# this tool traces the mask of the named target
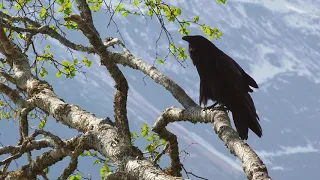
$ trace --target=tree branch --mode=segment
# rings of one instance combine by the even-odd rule
[[[153,126],[152,129],[154,132],[158,133],[159,137],[165,139],[169,144],[169,155],[171,160],[171,164],[169,168],[166,171],[170,174],[174,176],[181,176],[182,165],[180,161],[179,152],[178,143],[176,135],[175,135],[167,130],[165,127],[166,126]],[[162,115],[158,118],[157,122],[160,122],[157,124],[164,124],[166,123],[161,123],[166,121],[166,118]]]
[[[0,92],[4,94],[10,98],[15,104],[21,107],[25,106],[27,101],[22,97],[20,95],[18,91],[13,89],[6,85],[2,83],[0,83]]]
[[[157,163],[157,162],[167,151],[169,147],[169,144],[167,143],[161,152],[154,158],[153,163]]]
[[[152,129],[156,132],[165,130],[166,125],[171,122],[184,121],[188,121],[193,123],[202,122],[207,123],[211,123],[214,119],[214,129],[217,134],[221,140],[225,143],[230,152],[236,156],[241,160],[244,171],[249,179],[256,180],[262,180],[271,179],[269,175],[266,167],[255,152],[251,149],[249,145],[241,140],[238,134],[232,127],[230,123],[230,120],[226,112],[217,110],[204,110],[200,108],[196,107],[191,108],[183,110],[183,109],[172,107],[165,110],[165,111],[159,118],[154,125]]]
[[[22,147],[22,145],[14,146],[8,146],[0,147],[0,155],[7,154],[15,154],[21,151],[21,149],[23,153],[26,152],[34,150],[39,150],[43,148],[51,147],[53,148],[55,146],[53,141],[49,139],[43,139],[39,140],[34,140],[30,142],[26,145],[24,149],[20,148]]]
[[[43,26],[41,25],[37,22],[30,19],[26,17],[13,17],[4,13],[0,11],[0,26],[13,30],[17,32],[28,32],[34,34],[45,34],[57,40],[62,44],[72,49],[77,51],[86,52],[90,54],[95,52],[94,48],[90,47],[88,47],[76,44],[70,41],[58,33],[53,29],[48,26]],[[26,22],[30,24],[36,28],[34,29],[28,29],[17,27],[15,27],[9,24],[4,18],[5,18],[13,22]]]
[[[8,178],[17,179],[24,179],[22,178],[35,179],[36,175],[42,174],[43,170],[44,169],[62,160],[64,157],[69,156],[73,154],[72,151],[75,151],[75,153],[79,153],[77,150],[77,146],[78,148],[80,144],[86,143],[84,144],[91,144],[87,142],[92,140],[89,138],[91,137],[90,133],[88,133],[69,139],[71,140],[62,141],[61,139],[54,135],[50,133],[45,131],[41,131],[37,130],[30,138],[34,138],[36,136],[40,134],[45,134],[50,136],[55,142],[56,149],[50,150],[37,157],[37,158],[27,165],[24,165],[21,169],[0,174],[0,179],[4,179],[4,177]],[[91,148],[88,146],[82,146],[84,151],[85,150]]]
[[[0,71],[0,76],[4,77],[6,80],[13,84],[15,84],[15,81],[13,77],[9,74],[8,74],[5,72],[1,70]]]
[[[114,80],[115,84],[116,91],[114,95],[114,105],[115,121],[116,125],[119,129],[119,133],[121,133],[124,139],[127,143],[131,141],[130,136],[130,132],[129,125],[127,117],[127,99],[128,91],[129,87],[126,79],[121,71],[112,59],[109,58],[109,53],[103,43],[100,37],[98,32],[94,26],[92,19],[91,11],[86,1],[87,0],[77,0],[78,7],[81,16],[74,14],[64,20],[68,21],[72,21],[78,24],[79,28],[88,39],[92,46],[96,49],[96,53],[100,56],[101,62],[107,69]]]
[[[128,66],[134,69],[138,70],[142,72],[151,78],[157,83],[161,85],[169,91],[173,96],[182,106],[186,108],[191,107],[198,106],[186,93],[183,89],[172,80],[168,77],[164,75],[158,70],[154,67],[148,64],[143,60],[139,58],[133,56],[129,56],[121,53],[111,52],[110,53],[110,58],[114,60],[116,62],[124,66]]]
[[[83,136],[81,136],[79,141],[78,144],[72,154],[70,162],[68,167],[64,170],[63,174],[59,177],[59,179],[63,180],[68,178],[76,169],[78,165],[78,156],[82,153],[83,153],[85,149],[87,149],[89,148],[85,146],[86,144],[84,139]]]

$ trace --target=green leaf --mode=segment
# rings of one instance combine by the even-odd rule
[[[155,150],[155,146],[152,144],[150,144],[146,146],[145,150],[148,150],[146,151],[151,152]]]
[[[215,0],[219,3],[220,2],[224,4],[225,4],[227,0]]]
[[[73,62],[74,64],[78,64],[78,59],[74,59]]]
[[[198,17],[200,16],[195,16],[193,20],[194,23],[198,22],[200,18]]]
[[[70,176],[69,180],[79,180],[83,177],[81,176],[83,175],[78,174]]]
[[[62,71],[60,70],[56,73],[56,77],[59,78],[62,76]]]
[[[139,135],[137,133],[131,132],[130,133],[131,138],[139,137]]]
[[[100,164],[101,162],[102,161],[98,159],[94,161],[94,164]]]
[[[164,61],[160,58],[157,59],[157,60],[159,64],[164,65]]]
[[[43,67],[42,65],[41,70],[39,73],[40,76],[44,78],[48,75],[48,72],[45,67]]]
[[[60,8],[56,11],[61,12],[64,10],[64,6],[60,6]]]
[[[181,15],[181,10],[182,9],[178,8],[176,10],[177,15]]]
[[[100,176],[103,180],[104,179],[111,173],[111,171],[108,166],[108,164],[104,164],[104,165],[100,170]]]
[[[0,3],[0,9],[7,9],[5,8],[3,3]]]
[[[124,8],[123,9],[124,4],[123,3],[119,3],[121,4],[117,5],[115,11],[116,9],[116,13],[120,13]]]
[[[143,127],[141,129],[141,136],[144,137],[148,135],[149,135],[149,128],[148,124],[146,124],[144,123]]]
[[[153,10],[149,9],[148,12],[148,16],[151,16],[149,17],[153,16],[153,12],[154,14]]]
[[[64,61],[63,59],[62,64],[67,67],[69,66],[69,62],[65,60]]]
[[[122,13],[122,15],[123,17],[127,17],[129,13],[130,12],[126,11]]]
[[[43,7],[41,9],[40,18],[43,19],[46,17],[47,13],[47,9]]]
[[[187,26],[181,26],[179,30],[180,33],[182,34],[189,35],[189,30],[185,27]]]
[[[26,33],[21,34],[23,33],[19,33],[18,36],[20,39],[25,39],[26,37]]]
[[[91,67],[92,63],[92,61],[88,60],[87,56],[83,56],[84,58],[85,59],[81,61],[88,67]]]
[[[35,114],[34,113],[30,113],[29,117],[31,118],[35,117]]]
[[[38,126],[41,130],[42,129],[45,127],[48,117],[46,115],[41,121]]]
[[[140,2],[139,0],[134,0],[133,6],[137,6],[141,3]]]
[[[89,150],[86,154],[86,156],[92,156],[91,150],[90,152]]]
[[[61,5],[62,4],[64,4],[65,0],[57,0],[57,3]]]
[[[49,174],[49,168],[46,168],[42,171],[47,174],[48,172]]]
[[[152,141],[156,138],[153,136],[154,135],[150,136],[146,139],[149,141]]]
[[[177,53],[176,52],[176,48],[174,43],[171,43],[170,45],[170,49],[173,54]]]

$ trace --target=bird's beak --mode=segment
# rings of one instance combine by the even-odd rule
[[[183,35],[182,40],[189,42],[189,36],[184,36]]]

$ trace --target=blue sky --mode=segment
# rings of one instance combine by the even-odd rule
[[[253,96],[261,122],[263,137],[259,138],[250,132],[248,144],[255,149],[266,164],[272,177],[276,179],[316,179],[320,158],[319,152],[320,148],[319,128],[320,102],[319,94],[320,70],[320,8],[320,2],[316,0],[285,0],[281,1],[267,0],[229,0],[226,5],[218,4],[214,1],[208,0],[195,1],[191,0],[169,0],[171,4],[182,8],[182,16],[186,19],[190,19],[199,14],[201,21],[219,29],[224,33],[222,39],[214,42],[218,47],[232,57],[258,82],[260,89],[256,90]],[[181,123],[172,123],[168,128],[178,136],[180,148],[183,149],[191,143],[198,143],[187,149],[190,154],[185,161],[186,168],[197,174],[209,179],[213,177],[220,179],[246,179],[242,171],[241,164],[228,150],[218,138],[210,125]],[[94,62],[92,68],[86,70],[86,77],[80,75],[72,80],[56,79],[54,69],[49,70],[50,76],[46,80],[53,84],[56,93],[62,97],[66,102],[76,104],[100,117],[113,116],[112,108],[113,82],[105,68],[99,65],[99,59],[95,56],[89,56]],[[131,130],[138,132],[143,123],[153,124],[163,110],[172,106],[182,107],[165,89],[141,73],[127,68],[121,68],[129,82],[128,114]],[[156,56],[156,48],[155,43],[160,31],[158,22],[154,19],[147,21],[143,18],[130,17],[124,18],[117,14],[115,18],[121,34],[128,48],[134,55],[142,58],[152,64]],[[170,56],[164,65],[155,64],[157,68],[177,82],[198,103],[199,79],[196,70],[189,59],[183,63],[184,68]],[[95,23],[102,37],[120,37],[114,25],[107,27],[109,17],[102,13],[94,15]],[[13,131],[4,132],[10,129],[17,131],[17,123],[1,121],[1,132],[0,141],[4,144],[15,144],[18,134]],[[54,121],[49,121],[46,128],[66,138],[71,137],[75,132],[58,124]],[[53,52],[57,53],[59,58],[70,60],[70,56],[56,40],[49,40],[44,45],[51,44]],[[169,24],[168,28],[172,34],[176,43],[187,48],[186,43],[181,40],[177,25]],[[87,45],[88,41],[79,33],[67,33],[68,39]],[[158,54],[165,55],[168,44],[164,36],[159,42],[157,49]],[[79,166],[82,171],[92,171],[93,175],[99,171],[86,163]],[[54,179],[63,171],[56,167],[49,176]],[[191,34],[202,34],[200,28],[192,25]],[[75,53],[75,56],[81,57],[82,53]],[[38,48],[45,47],[42,43]],[[38,122],[32,122],[35,127]]]

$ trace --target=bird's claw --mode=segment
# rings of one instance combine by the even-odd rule
[[[215,106],[219,103],[215,102],[213,105],[206,107],[202,108],[205,110],[218,110],[227,111],[230,109],[226,108],[226,106],[222,104],[219,104],[221,105],[217,107]]]

